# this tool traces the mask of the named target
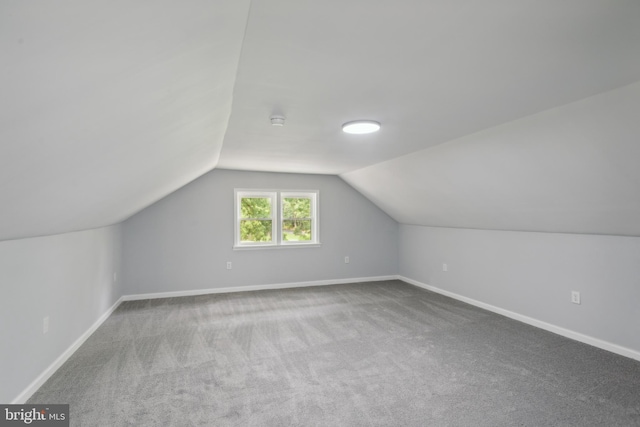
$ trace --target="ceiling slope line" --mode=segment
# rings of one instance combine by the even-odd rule
[[[640,149],[635,142],[640,126],[636,119],[640,106],[640,81],[553,108],[433,147],[340,175],[342,179],[401,224],[443,228],[571,234],[623,236],[640,236],[640,223],[637,219],[640,203],[635,194],[640,177],[635,163]]]
[[[221,2],[215,5],[194,0],[194,9],[175,6],[140,7],[125,16],[107,4],[99,13],[90,7],[69,16],[64,9],[18,7],[12,15],[11,24],[4,27],[9,43],[10,72],[16,76],[12,91],[2,105],[3,110],[21,110],[21,116],[3,128],[3,150],[12,155],[0,160],[7,185],[0,187],[0,197],[5,203],[0,211],[0,241],[25,239],[92,230],[119,224],[216,167],[231,112],[234,86],[249,18],[250,0]],[[49,108],[50,100],[74,92],[57,109]],[[100,25],[88,27],[85,22],[95,15]],[[116,38],[110,30],[115,25],[123,30]],[[103,82],[108,78],[114,88],[107,90]],[[81,86],[87,90],[72,92]],[[42,21],[49,25],[35,25]]]
[[[227,116],[224,135],[217,154],[218,154],[216,161],[216,163],[211,170],[215,169],[219,161],[220,155],[224,147],[224,145],[232,114],[233,114],[234,101],[238,79],[238,74],[243,56],[246,37],[252,10],[253,0],[249,0],[248,3],[247,13],[242,39],[240,45],[240,51],[239,53],[235,71],[234,76],[233,86],[231,98],[231,105]]]
[[[519,117],[496,125],[486,127],[482,129],[436,144],[423,148],[419,148],[413,151],[390,158],[362,167],[343,172],[337,175],[346,181],[345,176],[354,173],[378,166],[382,164],[414,155],[417,153],[435,151],[439,148],[443,148],[450,144],[454,144],[469,139],[480,136],[493,130],[506,126],[517,123],[522,120],[526,120],[542,114],[549,113],[565,108],[573,104],[578,104],[587,101],[592,98],[596,98],[604,94],[618,90],[624,90],[640,83],[640,78],[639,80],[602,91],[592,95],[556,106]]]
[[[114,223],[106,226],[117,225],[127,220],[133,216],[178,191],[182,188],[190,184],[206,174],[217,168],[218,161],[224,144],[224,135],[222,141],[217,151],[216,160],[212,167],[205,170],[196,172],[192,177],[167,193],[163,193],[139,209]],[[248,0],[247,16],[245,23],[242,38],[240,44],[240,50],[236,64],[234,78],[229,114],[227,116],[225,124],[225,134],[228,127],[230,118],[233,110],[233,93],[235,89],[240,62],[242,57],[242,53],[251,11],[252,0]],[[84,230],[76,230],[80,232]]]

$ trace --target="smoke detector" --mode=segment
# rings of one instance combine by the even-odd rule
[[[278,115],[274,115],[270,117],[270,119],[272,126],[284,126],[285,121],[285,117],[283,116]]]

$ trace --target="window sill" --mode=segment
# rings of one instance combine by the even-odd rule
[[[274,245],[262,245],[240,246],[234,245],[232,250],[273,250],[284,249],[313,248],[317,248],[321,247],[321,243],[314,243],[312,244],[296,244]]]

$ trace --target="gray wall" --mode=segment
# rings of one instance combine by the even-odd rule
[[[135,294],[195,290],[225,287],[276,284],[393,275],[397,274],[397,240],[398,224],[337,176],[248,172],[225,170],[214,170],[137,214],[124,223],[124,247],[126,294]],[[289,189],[320,190],[320,233],[321,247],[253,250],[233,250],[234,234],[234,188]],[[226,270],[226,261],[233,262],[233,270]],[[350,256],[350,264],[344,264],[344,256]]]
[[[0,242],[0,282],[2,289],[0,309],[0,402],[11,402],[21,393],[106,312],[122,295],[121,280],[113,282],[113,272],[121,272],[121,225],[104,228],[58,235]],[[51,319],[48,334],[43,334],[43,319],[46,315]]]
[[[457,229],[401,225],[399,235],[399,271],[402,276],[466,297],[640,352],[640,238],[615,236]],[[571,290],[581,291],[582,305],[570,303]],[[442,270],[442,263],[448,264],[448,272]]]

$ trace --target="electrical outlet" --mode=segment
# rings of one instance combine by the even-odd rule
[[[117,272],[114,272],[113,275],[113,282],[117,282]]]
[[[345,256],[344,260],[345,264],[349,264],[350,262],[349,256]]]
[[[443,263],[442,266],[442,271],[447,272],[448,270],[448,265],[445,263]]]
[[[232,268],[232,261],[231,263],[230,261],[226,263],[226,268],[229,270],[233,269]]]
[[[49,316],[47,316],[43,318],[43,334],[45,334],[48,332],[49,328]]]
[[[571,291],[571,302],[575,304],[581,304],[581,301],[580,292],[576,291]]]

